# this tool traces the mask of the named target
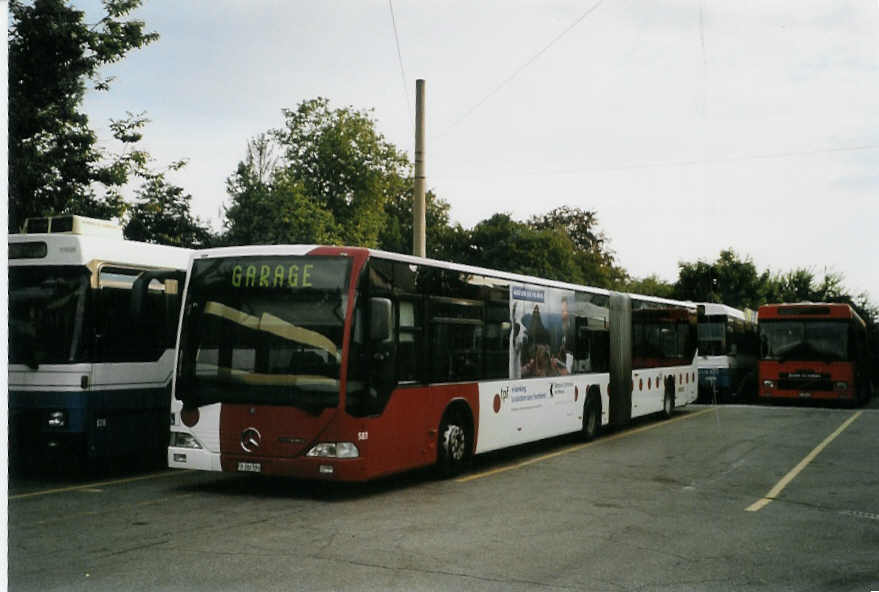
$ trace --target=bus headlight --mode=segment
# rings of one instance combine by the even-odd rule
[[[848,386],[847,382],[843,381],[838,381],[834,383],[834,390],[837,392],[845,392],[848,390]]]
[[[764,380],[763,382],[763,386],[768,389],[774,389],[776,385],[774,380]]]
[[[324,442],[314,445],[306,454],[307,457],[344,458],[355,458],[359,457],[359,450],[356,445],[350,442]]]
[[[201,449],[202,447],[195,437],[189,433],[172,431],[170,435],[170,447],[197,449]]]
[[[54,411],[50,411],[48,415],[47,422],[48,427],[55,428],[62,428],[66,426],[67,421],[66,412],[62,410],[56,410]]]

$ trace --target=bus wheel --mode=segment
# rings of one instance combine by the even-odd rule
[[[666,392],[665,394],[662,413],[664,418],[670,418],[673,412],[675,404],[674,403],[674,396],[670,392]]]
[[[600,431],[601,422],[599,406],[596,403],[594,398],[590,397],[587,401],[584,413],[582,433],[585,441],[590,441],[597,437]]]
[[[466,425],[461,419],[459,414],[450,414],[443,418],[439,432],[438,460],[437,464],[440,475],[444,477],[452,476],[461,472],[469,455],[469,439]]]

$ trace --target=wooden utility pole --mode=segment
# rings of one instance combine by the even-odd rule
[[[424,115],[425,101],[425,81],[417,78],[416,83],[415,142],[415,173],[413,225],[413,255],[422,257],[426,257],[426,212],[425,189],[426,181],[424,155],[425,131],[425,119]]]

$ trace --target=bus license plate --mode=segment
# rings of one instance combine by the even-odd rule
[[[245,462],[238,462],[238,472],[261,472],[261,463]]]
[[[799,395],[800,398],[811,398],[812,394],[809,392],[800,392]]]

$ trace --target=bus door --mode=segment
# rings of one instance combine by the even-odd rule
[[[96,356],[90,380],[91,403],[88,418],[89,456],[120,456],[140,450],[161,450],[167,442],[170,395],[170,379],[173,368],[173,353],[179,304],[179,286],[183,278],[183,271],[149,271],[128,267],[105,266],[99,270],[95,325]]]

